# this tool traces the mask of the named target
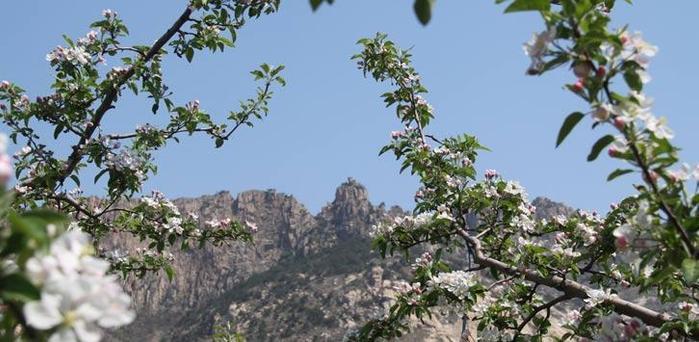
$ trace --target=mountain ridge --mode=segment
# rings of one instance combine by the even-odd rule
[[[175,253],[174,267],[177,271],[171,283],[161,274],[152,274],[140,279],[129,279],[125,283],[139,317],[135,323],[110,335],[110,340],[119,341],[139,340],[146,341],[186,341],[203,340],[212,333],[215,325],[228,322],[251,341],[297,340],[302,341],[335,341],[370,317],[381,315],[390,302],[393,293],[392,283],[410,273],[409,266],[399,258],[382,259],[371,250],[369,234],[372,225],[388,218],[407,213],[395,205],[387,209],[385,204],[374,205],[370,202],[367,189],[355,180],[350,178],[336,189],[335,198],[314,215],[292,196],[272,190],[248,190],[233,196],[228,190],[193,198],[181,198],[173,201],[180,211],[197,213],[202,227],[205,220],[227,218],[252,222],[259,227],[251,245],[236,243],[226,247],[208,247]],[[416,341],[450,341],[457,335],[460,322],[446,317],[420,329],[411,337]],[[546,199],[536,199],[544,216],[571,213],[572,209]],[[118,238],[113,243],[123,249],[131,250],[138,244],[128,239]]]

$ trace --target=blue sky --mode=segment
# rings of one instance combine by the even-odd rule
[[[372,201],[411,207],[417,181],[409,175],[396,175],[400,165],[390,157],[377,157],[378,150],[389,138],[389,131],[401,128],[392,112],[384,108],[378,96],[388,87],[363,78],[349,57],[358,51],[355,40],[382,31],[404,47],[413,46],[415,65],[431,92],[427,97],[438,113],[431,130],[437,135],[474,134],[493,151],[483,154],[477,163],[478,169],[495,168],[508,178],[521,181],[532,197],[542,195],[581,208],[605,211],[609,204],[631,193],[634,175],[608,184],[605,176],[620,164],[604,156],[592,164],[584,161],[591,145],[603,131],[580,126],[558,150],[554,148],[555,136],[565,115],[584,108],[584,104],[562,89],[562,84],[572,82],[573,74],[562,69],[542,77],[525,77],[528,58],[522,54],[522,43],[543,26],[536,14],[502,14],[503,7],[494,6],[493,1],[438,1],[431,25],[422,28],[411,13],[411,1],[343,0],[312,13],[306,0],[285,0],[279,13],[248,25],[240,33],[236,48],[223,53],[198,55],[192,65],[172,57],[165,64],[166,79],[179,103],[198,98],[205,110],[222,119],[241,100],[253,94],[255,85],[247,73],[262,62],[286,65],[287,87],[279,90],[271,104],[272,114],[255,128],[242,131],[223,148],[215,150],[210,140],[203,138],[185,138],[181,144],[171,144],[157,157],[161,169],[144,190],[159,189],[171,197],[194,196],[226,190],[236,193],[244,190],[273,188],[294,195],[313,212],[333,199],[335,187],[351,175],[368,187]],[[142,44],[154,41],[180,13],[186,2],[170,0],[130,1],[49,1],[27,0],[0,4],[0,77],[20,84],[33,96],[47,93],[51,77],[50,68],[43,56],[61,42],[61,34],[79,37],[89,31],[88,26],[105,7],[118,11],[133,33],[129,41]],[[699,2],[638,1],[633,7],[620,2],[614,22],[643,32],[646,39],[661,48],[650,69],[654,81],[645,89],[656,100],[655,113],[667,117],[676,134],[675,143],[683,147],[682,158],[691,163],[699,161],[697,87],[699,46],[693,25]],[[105,123],[118,133],[146,122],[157,122],[145,101],[129,96],[121,100],[118,109],[109,113]],[[100,193],[97,187],[87,187],[88,193]]]

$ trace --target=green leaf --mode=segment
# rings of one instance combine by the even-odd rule
[[[44,228],[44,224],[38,220],[24,218],[13,213],[9,215],[9,221],[11,222],[12,230],[20,233],[30,238],[42,241],[47,239],[46,232]]]
[[[629,69],[631,70],[627,70],[624,74],[624,78],[628,86],[633,90],[637,91],[641,91],[643,87],[643,83],[640,76],[639,75],[635,70]]]
[[[54,139],[57,139],[58,137],[62,132],[64,128],[64,126],[60,124],[58,124],[55,128],[53,134]]]
[[[615,138],[611,135],[606,135],[601,138],[594,144],[590,153],[587,158],[587,161],[594,161],[599,156],[600,152],[615,140]]]
[[[610,181],[616,178],[626,174],[631,173],[634,171],[630,169],[616,169],[612,173],[611,172],[607,178],[607,181]]]
[[[190,47],[185,50],[185,56],[187,60],[187,61],[191,63],[194,55],[194,51],[193,48]]]
[[[0,278],[0,292],[3,299],[8,300],[14,300],[26,302],[40,299],[40,292],[32,283],[21,274],[15,273]]]
[[[172,281],[174,277],[175,273],[175,271],[171,265],[166,265],[164,268],[165,271],[169,281]]]
[[[682,265],[682,270],[685,278],[689,284],[696,282],[699,277],[699,263],[696,259],[688,258],[683,260]]]
[[[108,172],[108,169],[103,169],[96,175],[94,179],[94,183],[97,183],[100,178],[107,172]]]
[[[560,128],[556,143],[556,147],[558,147],[570,133],[577,124],[584,118],[584,114],[579,112],[574,112],[567,117],[564,121],[561,128]]]
[[[310,3],[313,11],[317,10],[321,4],[322,4],[323,0],[310,0]]]
[[[506,8],[505,13],[517,12],[524,11],[546,11],[550,9],[550,0],[516,0]]]
[[[74,174],[69,177],[75,182],[75,183],[77,187],[80,187],[80,180],[78,176]]]
[[[427,25],[431,19],[434,0],[415,0],[414,5],[414,11],[418,19],[422,25]]]

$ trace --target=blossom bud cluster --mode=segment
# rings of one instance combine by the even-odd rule
[[[158,131],[155,127],[148,123],[145,123],[147,124],[137,126],[136,130],[135,130],[138,134],[147,135],[153,132]]]
[[[196,113],[199,111],[200,107],[200,101],[198,100],[193,100],[191,101],[185,105],[185,108],[191,113]]]
[[[420,257],[416,258],[414,263],[410,266],[415,270],[421,268],[427,267],[431,264],[433,259],[432,255],[428,252],[424,252]]]

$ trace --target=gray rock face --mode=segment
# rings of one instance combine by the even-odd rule
[[[258,227],[253,244],[234,243],[227,246],[197,249],[176,253],[174,265],[177,272],[171,283],[163,274],[148,275],[143,279],[128,279],[126,283],[139,317],[135,323],[110,335],[108,339],[118,341],[187,341],[206,340],[217,323],[230,322],[251,341],[338,341],[349,330],[357,327],[369,318],[381,315],[391,301],[394,281],[408,275],[409,269],[400,258],[383,260],[371,250],[368,234],[372,224],[388,217],[405,214],[398,206],[387,210],[383,204],[375,206],[369,202],[367,189],[351,178],[336,189],[335,199],[314,216],[292,196],[271,191],[247,191],[233,197],[227,192],[196,198],[184,198],[173,201],[182,212],[192,212],[199,215],[200,223],[215,218],[231,218],[255,223]],[[443,317],[419,328],[411,340],[430,341],[445,341],[458,340],[461,322],[453,317]],[[565,207],[555,202],[537,199],[537,207],[545,211],[545,215],[564,213]],[[112,243],[127,249],[137,248],[138,242],[123,238],[114,238]]]

